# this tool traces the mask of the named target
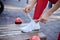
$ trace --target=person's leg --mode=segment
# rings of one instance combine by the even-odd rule
[[[30,0],[26,0],[27,5],[29,1]]]
[[[49,4],[48,7],[49,9],[52,8],[52,4],[49,0]]]
[[[39,19],[39,18],[42,14],[42,13],[46,6],[48,2],[48,0],[37,0],[36,8],[35,9],[33,18],[34,20]]]
[[[41,15],[46,6],[48,2],[48,0],[37,0],[37,4],[35,10],[34,17],[32,18],[37,19],[41,16]],[[32,21],[29,23],[30,24],[25,27],[21,28],[21,31],[24,32],[30,32],[34,30],[39,30],[40,28],[39,22],[37,23],[36,23],[33,21]]]

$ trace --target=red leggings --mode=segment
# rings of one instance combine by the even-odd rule
[[[37,0],[36,8],[35,9],[33,19],[39,19],[42,13],[46,7],[48,2],[48,0]],[[58,0],[49,0],[50,2],[55,4]]]

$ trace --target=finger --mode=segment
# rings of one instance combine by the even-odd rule
[[[30,12],[30,9],[28,8],[26,8],[25,12],[28,13]]]
[[[34,20],[36,23],[40,21],[38,20]]]
[[[41,21],[42,23],[46,23],[46,20],[42,19]]]
[[[26,7],[24,11],[25,11],[26,14],[27,12],[27,8]]]
[[[44,19],[40,19],[40,22],[45,23],[48,21]]]

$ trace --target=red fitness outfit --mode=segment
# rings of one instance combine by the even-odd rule
[[[37,0],[36,8],[35,9],[33,19],[39,19],[42,13],[46,7],[48,2],[49,1],[54,4],[59,0]]]

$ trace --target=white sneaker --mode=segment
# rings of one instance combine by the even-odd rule
[[[40,28],[39,22],[37,23],[36,23],[33,21],[32,21],[26,26],[21,28],[21,31],[27,33],[25,32],[30,32],[34,30],[39,30]]]

